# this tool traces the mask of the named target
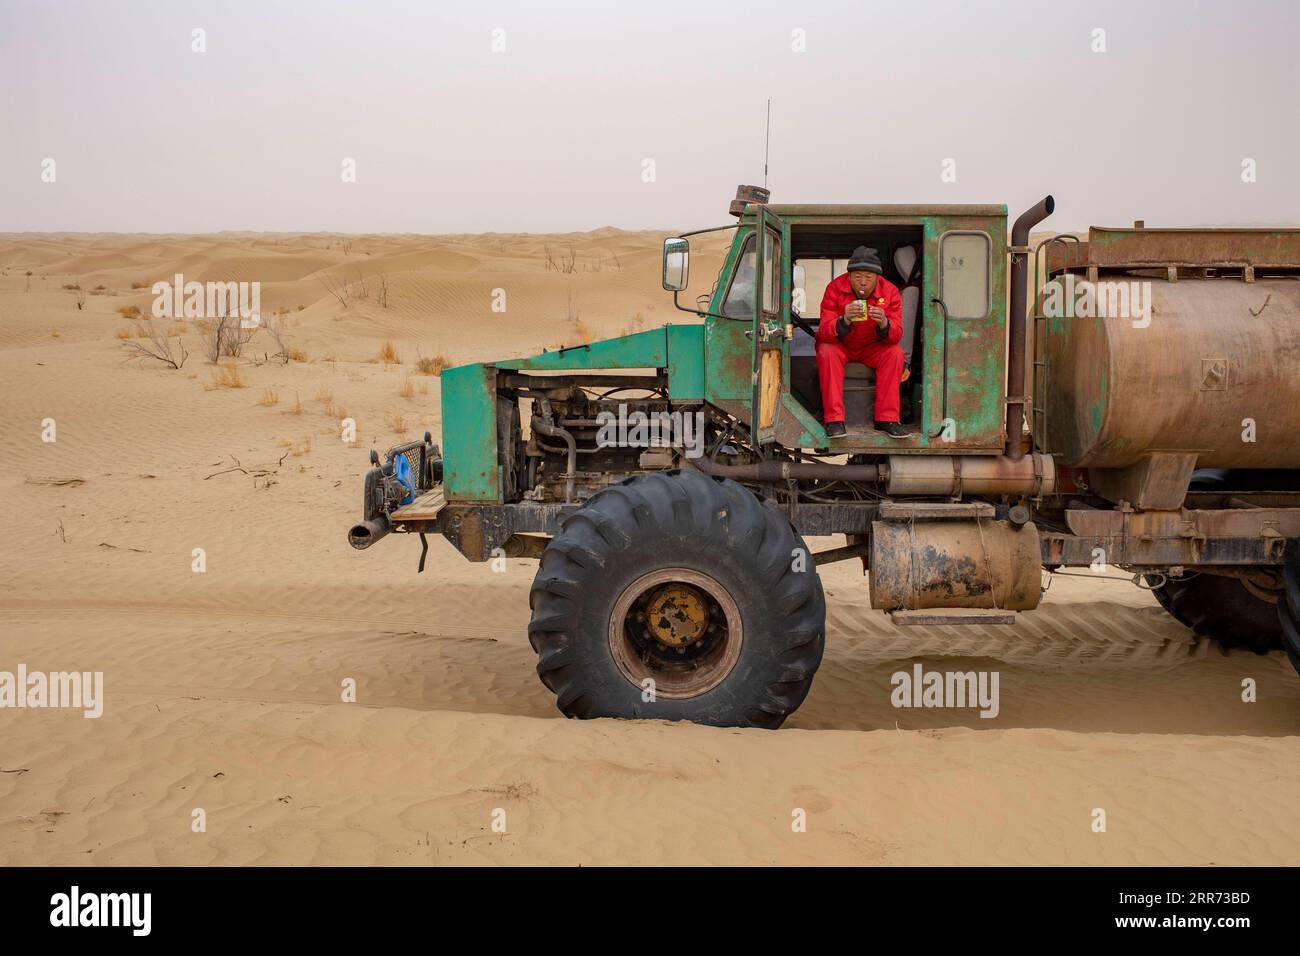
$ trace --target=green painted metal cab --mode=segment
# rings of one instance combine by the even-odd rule
[[[732,227],[736,231],[710,298],[698,308],[678,307],[703,319],[525,358],[458,367],[443,373],[445,492],[448,501],[489,503],[502,501],[498,456],[496,381],[499,373],[580,373],[585,370],[647,370],[666,375],[666,391],[672,403],[710,403],[749,425],[763,440],[790,448],[830,448],[835,453],[865,452],[971,454],[997,453],[1004,447],[1007,346],[1007,211],[1005,205],[770,205],[750,203]],[[887,267],[894,250],[904,244],[916,248],[919,313],[913,356],[915,396],[912,419],[917,434],[901,441],[866,428],[830,442],[815,411],[791,389],[791,347],[799,322],[815,329],[818,304],[798,280],[814,266],[833,273],[858,244],[878,247]],[[748,302],[733,295],[741,278],[753,284]],[[769,290],[763,297],[751,294],[756,287]],[[764,393],[776,404],[764,410]]]

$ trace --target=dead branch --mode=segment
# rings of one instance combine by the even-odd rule
[[[126,339],[120,344],[128,351],[128,360],[146,358],[157,360],[170,367],[179,370],[184,364],[189,354],[179,336],[175,341],[175,348],[165,332],[155,325],[151,317],[144,327],[144,337]]]

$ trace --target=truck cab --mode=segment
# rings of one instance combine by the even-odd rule
[[[773,205],[746,202],[735,235],[711,294],[699,297],[695,311],[704,317],[705,400],[749,421],[763,441],[799,448],[831,448],[837,452],[919,452],[939,444],[949,453],[997,451],[1005,444],[1003,393],[1007,367],[1006,205]],[[900,442],[872,429],[871,409],[875,387],[873,370],[854,362],[846,371],[845,404],[848,435],[830,442],[823,429],[814,342],[823,293],[831,280],[844,273],[850,252],[861,244],[878,250],[886,279],[899,288],[904,304],[902,348],[907,362],[901,397],[903,421],[915,429],[914,437]],[[681,292],[690,233],[665,243],[665,288]]]

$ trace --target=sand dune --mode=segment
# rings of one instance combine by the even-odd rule
[[[534,562],[510,561],[504,574],[463,561],[443,540],[433,541],[427,572],[416,575],[417,542],[394,538],[361,555],[347,547],[343,531],[357,514],[367,451],[441,429],[440,379],[411,373],[416,354],[468,361],[527,354],[551,346],[688,320],[659,289],[659,234],[603,230],[562,236],[0,236],[0,479],[11,545],[0,556],[0,668],[103,671],[107,701],[98,721],[60,710],[0,710],[0,861],[19,864],[476,863],[1010,863],[1161,864],[1300,863],[1300,824],[1290,789],[1300,772],[1300,681],[1280,653],[1262,657],[1197,643],[1145,593],[1122,581],[1059,577],[1039,610],[1010,628],[897,628],[870,607],[860,566],[848,561],[823,571],[829,599],[827,655],[806,705],[776,734],[667,724],[562,721],[536,675],[525,632]],[[263,311],[282,309],[296,360],[284,365],[260,331],[237,363],[245,388],[217,388],[192,328],[181,336],[193,354],[181,370],[126,360],[117,332],[141,325],[117,311],[153,298],[130,285],[175,274],[263,281]],[[918,663],[928,668],[998,670],[1003,704],[994,721],[972,711],[895,709],[889,677]],[[704,237],[692,264],[695,292],[708,290],[726,239]],[[64,284],[107,287],[79,308]],[[343,414],[358,421],[357,445],[337,440]],[[383,342],[394,342],[403,364],[374,361]],[[1258,682],[1258,703],[1240,701],[1245,677]],[[1091,831],[1093,808],[1107,810],[1107,833]],[[495,288],[508,292],[506,315],[490,310]],[[573,272],[547,265],[573,248]],[[191,832],[194,809],[206,811],[207,832]],[[791,832],[794,811],[807,812],[807,833]],[[56,421],[57,441],[41,442],[43,420]],[[379,274],[390,281],[387,306],[376,300]],[[356,703],[341,701],[344,680],[356,681]],[[491,830],[496,809],[506,811],[506,833]],[[192,571],[194,548],[204,551],[206,571]],[[347,306],[325,287],[347,283]]]

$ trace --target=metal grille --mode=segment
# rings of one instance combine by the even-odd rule
[[[414,442],[393,447],[386,455],[390,462],[394,461],[399,455],[405,457],[410,468],[411,473],[414,477],[415,489],[419,491],[425,488],[427,481],[424,467],[424,459],[425,447],[423,442]]]

